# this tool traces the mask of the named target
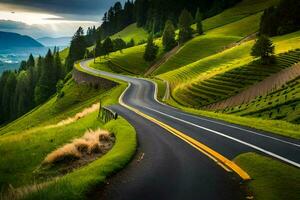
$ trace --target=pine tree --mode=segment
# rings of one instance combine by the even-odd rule
[[[14,118],[16,118],[24,114],[30,109],[32,108],[32,101],[31,103],[32,97],[28,95],[31,91],[31,85],[29,76],[27,72],[26,71],[22,71],[18,74],[17,81],[14,99],[15,110],[15,114]]]
[[[144,56],[145,61],[151,62],[151,61],[155,60],[156,57],[158,52],[158,46],[154,44],[153,40],[153,36],[151,34],[148,39],[148,41],[145,49]]]
[[[174,47],[176,46],[175,33],[175,28],[172,22],[173,21],[167,20],[165,26],[165,28],[163,34],[162,41],[164,48],[165,51],[169,51],[170,50]]]
[[[252,48],[251,55],[255,57],[260,57],[262,62],[262,64],[268,64],[273,61],[274,51],[275,48],[271,40],[266,36],[262,35],[256,41],[256,42]]]
[[[66,66],[67,72],[71,71],[73,67],[73,65],[75,61],[83,59],[87,46],[86,41],[84,36],[84,32],[81,26],[79,28],[74,35],[71,41],[70,50],[69,49],[69,54],[66,60]]]
[[[202,19],[202,13],[201,15],[200,11],[198,7],[195,18],[197,31],[198,34],[201,35],[203,34],[203,30]]]
[[[98,38],[97,43],[96,41],[95,52],[95,57],[98,57],[104,55],[103,44],[102,46],[101,38]]]
[[[14,111],[14,98],[16,86],[17,81],[16,78],[16,73],[12,72],[9,72],[6,83],[4,84],[2,96],[2,102],[3,114],[5,117],[5,121],[8,121],[14,119],[15,114]]]
[[[110,53],[113,52],[113,48],[114,49],[112,40],[111,40],[109,36],[108,39],[107,37],[103,43],[103,45],[104,55],[108,55],[108,57]]]
[[[55,93],[56,81],[56,77],[55,79],[56,73],[56,72],[53,68],[54,61],[52,53],[50,49],[49,48],[48,52],[45,57],[40,79],[39,83],[35,90],[35,101],[37,105],[46,101],[51,95]]]
[[[192,38],[192,30],[191,26],[193,22],[193,18],[190,12],[189,12],[185,9],[184,9],[181,14],[179,18],[179,25],[178,23],[179,29],[179,41],[180,43],[184,43],[185,42],[191,38]]]

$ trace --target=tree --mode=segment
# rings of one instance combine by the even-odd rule
[[[102,46],[101,38],[98,38],[97,43],[96,41],[95,52],[95,57],[98,57],[104,55],[103,44]]]
[[[27,72],[25,71],[21,71],[18,76],[17,78],[17,82],[15,92],[14,100],[15,110],[15,114],[14,118],[18,117],[26,113],[32,106],[32,101],[31,103],[32,98],[28,96],[28,92],[29,94],[31,90],[31,85],[29,76]]]
[[[8,121],[14,119],[14,99],[16,84],[17,84],[16,73],[12,72],[9,72],[6,83],[4,84],[2,96],[2,102],[3,114],[5,117],[5,121]]]
[[[202,13],[201,15],[200,11],[198,7],[195,18],[197,31],[198,34],[201,35],[203,34],[203,30],[202,19]]]
[[[176,46],[175,33],[175,28],[171,20],[167,20],[165,26],[165,28],[163,34],[162,41],[164,48],[165,51],[169,51],[170,50],[174,47]]]
[[[126,48],[126,42],[120,38],[116,38],[118,39],[113,40],[114,51],[116,51],[120,50],[120,51],[125,48]]]
[[[145,50],[144,57],[145,61],[149,61],[148,62],[155,60],[156,56],[158,52],[158,46],[154,44],[153,40],[153,36],[151,34],[148,39],[148,40]]]
[[[263,35],[256,40],[256,42],[252,48],[251,55],[255,57],[260,57],[263,64],[268,64],[273,60],[274,50],[275,48],[272,42],[267,36]]]
[[[45,57],[43,67],[41,72],[41,76],[39,82],[39,83],[35,90],[35,101],[37,105],[42,103],[46,101],[51,95],[55,93],[56,81],[56,72],[57,71],[53,70],[54,59],[51,51],[49,48],[48,52]]]
[[[104,55],[108,55],[108,57],[110,53],[113,52],[113,48],[114,49],[112,40],[111,40],[109,36],[108,39],[107,37],[103,43],[103,45]]]
[[[133,38],[131,38],[131,39],[127,44],[127,48],[129,48],[135,46],[135,42]]]
[[[69,54],[66,60],[67,70],[67,72],[71,71],[73,67],[75,61],[83,59],[87,45],[86,42],[84,35],[84,32],[82,27],[79,27],[75,34],[74,35],[71,41],[70,49],[69,50]]]
[[[191,38],[192,38],[192,30],[191,26],[193,22],[193,18],[190,12],[189,12],[185,9],[184,9],[181,14],[179,18],[179,25],[178,23],[179,29],[179,41],[180,43],[184,43],[185,42]]]

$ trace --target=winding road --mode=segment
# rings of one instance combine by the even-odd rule
[[[192,199],[245,199],[247,195],[243,183],[249,179],[248,174],[241,169],[231,161],[237,155],[248,152],[255,152],[272,157],[300,169],[300,141],[253,129],[236,125],[213,119],[193,115],[161,103],[156,98],[156,86],[151,81],[97,70],[88,67],[89,60],[80,63],[81,67],[86,71],[96,74],[107,76],[128,82],[129,86],[120,98],[120,105],[112,106],[113,109],[129,121],[137,130],[139,144],[136,156],[126,169],[111,178],[106,185],[92,194],[90,199]]]

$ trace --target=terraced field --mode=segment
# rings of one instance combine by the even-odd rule
[[[249,103],[240,105],[235,107],[226,109],[219,112],[223,112],[227,113],[242,116],[249,116],[263,118],[263,119],[284,120],[293,123],[300,124],[300,77],[299,77],[289,82],[281,88],[263,96],[259,96]]]
[[[203,80],[195,81],[190,84],[185,85],[185,87],[180,87],[175,90],[173,94],[174,98],[181,103],[185,105],[190,105],[194,107],[202,107],[219,101],[225,99],[238,93],[247,87],[257,82],[261,81],[270,75],[280,71],[285,68],[289,67],[294,64],[300,61],[300,50],[292,51],[285,54],[280,54],[277,58],[276,64],[271,65],[267,66],[261,65],[257,60],[245,66],[240,67],[229,70],[223,73],[218,74],[210,78]]]

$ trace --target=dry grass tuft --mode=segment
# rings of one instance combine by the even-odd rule
[[[47,155],[47,156],[43,162],[43,164],[51,164],[71,162],[80,159],[86,155],[90,155],[102,153],[106,153],[112,146],[115,140],[113,134],[111,134],[107,131],[101,130],[102,129],[98,129],[94,131],[92,130],[87,130],[82,138],[74,139],[71,143],[67,144],[60,148]]]

